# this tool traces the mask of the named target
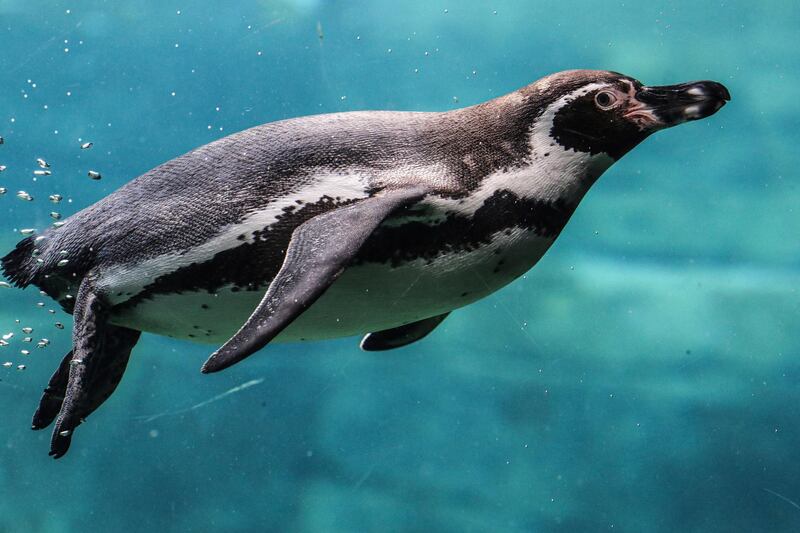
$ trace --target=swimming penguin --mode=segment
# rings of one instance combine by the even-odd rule
[[[32,421],[35,430],[56,422],[49,455],[59,458],[67,452],[74,429],[114,392],[142,331],[222,345],[203,365],[202,372],[217,372],[242,360],[271,342],[322,339],[367,333],[360,344],[363,350],[383,350],[406,345],[427,336],[451,311],[489,295],[529,270],[554,242],[588,189],[605,170],[654,131],[712,115],[731,97],[723,85],[708,80],[653,88],[616,72],[579,70],[553,74],[514,92],[479,105],[442,113],[402,112],[353,112],[304,117],[266,124],[225,137],[158,166],[39,236],[25,238],[1,261],[5,276],[19,287],[35,284],[74,316],[73,347],[50,380]]]

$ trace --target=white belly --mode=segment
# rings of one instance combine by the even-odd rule
[[[442,255],[430,262],[422,258],[393,268],[386,264],[371,263],[349,267],[318,301],[280,334],[275,341],[311,340],[348,336],[387,329],[444,313],[471,303],[497,290],[525,272],[534,265],[552,243],[552,239],[541,238],[526,230],[516,229],[509,234],[496,233],[489,244],[470,251]],[[214,293],[202,292],[157,295],[131,308],[111,315],[115,324],[164,335],[217,344],[223,343],[241,327],[263,296],[263,291],[232,291],[229,286]]]

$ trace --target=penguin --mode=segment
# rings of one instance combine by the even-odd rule
[[[302,117],[264,124],[217,140],[156,167],[38,236],[24,238],[2,261],[3,274],[17,287],[37,286],[74,316],[72,347],[49,381],[33,419],[32,429],[43,429],[56,420],[49,454],[58,459],[68,451],[75,428],[116,390],[141,331],[221,345],[202,366],[202,373],[218,372],[246,358],[273,341],[303,341],[365,334],[360,345],[363,350],[385,350],[408,345],[428,335],[453,311],[496,291],[531,269],[555,241],[589,188],[606,169],[655,131],[713,115],[731,98],[726,87],[711,80],[667,86],[646,86],[633,78],[611,71],[573,70],[550,75],[509,94],[474,106],[445,112],[351,112]]]

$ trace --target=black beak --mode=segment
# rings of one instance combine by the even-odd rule
[[[636,94],[636,99],[643,104],[659,119],[660,127],[670,127],[688,121],[702,119],[712,115],[722,107],[730,98],[730,94],[726,87],[715,81],[696,81],[677,85],[649,87],[642,87]]]

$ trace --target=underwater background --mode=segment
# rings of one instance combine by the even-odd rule
[[[0,0],[0,166],[0,188],[0,253],[12,249],[23,228],[46,228],[53,210],[67,217],[156,165],[207,142],[260,123],[308,114],[366,109],[447,110],[494,98],[556,71],[575,67],[617,70],[655,86],[707,78],[725,83],[733,100],[714,117],[655,134],[609,170],[592,189],[557,242],[533,271],[487,299],[455,312],[426,340],[389,353],[363,353],[354,339],[273,346],[220,374],[201,375],[198,368],[214,348],[145,334],[115,395],[80,428],[65,459],[48,458],[49,432],[28,429],[42,389],[69,346],[71,318],[35,290],[0,289],[0,334],[15,333],[1,349],[0,402],[0,531],[248,531],[347,532],[800,531],[800,497],[800,216],[799,2],[363,1],[304,0],[217,2]],[[38,156],[50,163],[51,176],[33,176]],[[22,343],[22,327],[33,327],[33,344]],[[30,203],[15,197],[20,189],[35,197]],[[102,173],[99,182],[87,178],[88,169]]]

